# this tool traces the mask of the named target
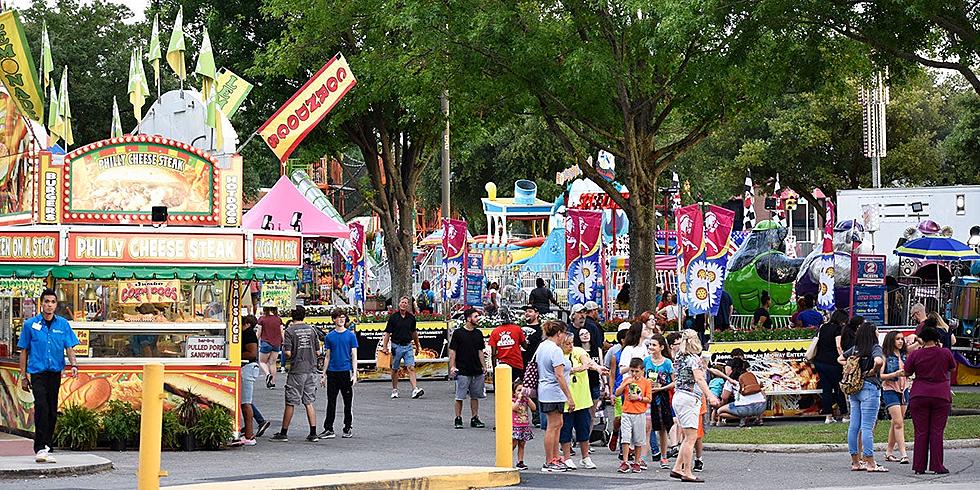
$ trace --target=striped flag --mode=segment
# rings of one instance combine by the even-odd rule
[[[671,210],[675,210],[681,207],[681,197],[679,177],[677,173],[673,171],[672,176],[672,180],[671,187],[675,190],[671,197],[672,200],[671,205]]]
[[[50,89],[48,119],[47,126],[52,140],[49,146],[53,146],[61,137],[59,122],[60,117],[59,112],[59,101],[54,82],[52,83]]]
[[[155,83],[158,88],[160,84],[160,59],[162,58],[160,42],[159,41],[159,14],[156,14],[153,21],[148,54],[148,59],[153,66],[155,74]]]
[[[74,143],[71,119],[70,102],[68,92],[68,67],[66,66],[63,71],[63,75],[61,81],[58,105],[58,115],[55,126],[51,131],[58,134],[65,140],[66,148]]]
[[[184,54],[186,47],[185,39],[182,24],[182,7],[180,7],[177,15],[167,51],[166,58],[169,65],[181,81],[186,80],[186,68]]]
[[[743,231],[750,231],[754,228],[756,218],[754,208],[754,195],[753,184],[750,170],[747,170],[747,175],[744,184],[743,211]]]
[[[145,73],[142,62],[141,48],[137,48],[132,51],[129,71],[128,92],[130,101],[133,106],[135,118],[138,122],[142,120],[142,109],[149,92],[145,78]]]
[[[211,97],[211,88],[213,87],[216,76],[216,71],[211,42],[206,28],[203,28],[202,42],[194,72],[202,77],[202,85],[201,94],[207,99]]]

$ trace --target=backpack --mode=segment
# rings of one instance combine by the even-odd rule
[[[746,371],[739,376],[738,381],[740,387],[739,391],[742,396],[747,396],[757,394],[761,392],[762,388],[756,376],[751,371]]]
[[[523,374],[522,384],[525,389],[529,391],[529,396],[532,398],[537,398],[537,394],[539,381],[539,373],[536,358],[537,353],[535,353],[525,367],[524,376]]]
[[[864,383],[864,375],[860,365],[861,357],[856,355],[851,355],[846,360],[843,369],[842,379],[840,383],[841,390],[847,395],[854,395],[862,390]]]
[[[421,291],[417,298],[418,309],[423,310],[427,310],[431,309],[431,304],[428,295],[426,291]]]

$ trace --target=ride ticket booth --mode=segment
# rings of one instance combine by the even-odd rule
[[[20,390],[17,341],[23,321],[39,313],[39,297],[44,287],[54,288],[58,299],[57,314],[67,318],[81,341],[76,348],[80,376],[63,380],[59,405],[79,404],[98,411],[111,400],[122,400],[138,408],[142,400],[142,365],[156,361],[165,365],[165,411],[176,406],[190,393],[227,408],[235,417],[237,430],[239,412],[241,315],[251,281],[293,281],[302,262],[301,235],[293,231],[241,229],[241,158],[233,158],[224,169],[215,157],[194,147],[166,138],[137,135],[101,141],[70,152],[60,165],[42,151],[35,162],[34,212],[28,224],[0,227],[0,386],[0,424],[6,431],[33,432],[33,396]]]

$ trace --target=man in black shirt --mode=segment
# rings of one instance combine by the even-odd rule
[[[528,366],[539,345],[543,341],[542,329],[540,321],[540,314],[534,306],[530,305],[523,306],[525,317],[525,322],[522,328],[527,342],[527,346],[523,352],[523,357],[524,367]]]
[[[754,312],[752,323],[752,327],[756,329],[772,329],[772,320],[770,316],[769,309],[771,305],[771,297],[767,291],[763,291],[760,296],[760,307]]]
[[[724,331],[729,329],[731,325],[731,316],[733,309],[733,300],[729,293],[723,289],[719,303],[718,313],[715,316],[715,329],[719,331]]]
[[[536,287],[529,293],[529,303],[535,307],[540,314],[551,313],[551,304],[557,305],[551,290],[546,287],[544,279],[540,277],[536,279]]]
[[[398,398],[398,372],[403,361],[409,376],[412,387],[412,398],[417,399],[424,395],[424,390],[418,387],[415,369],[415,354],[421,351],[421,347],[417,331],[416,319],[411,311],[412,299],[406,295],[399,299],[399,311],[389,315],[382,343],[382,352],[391,354],[392,389],[391,398]],[[389,352],[389,340],[391,344],[391,349]]]
[[[449,360],[450,372],[450,377],[455,378],[456,384],[455,407],[455,416],[454,425],[456,429],[462,429],[463,425],[461,416],[463,400],[469,397],[472,417],[469,426],[476,428],[482,428],[486,425],[478,418],[479,404],[479,399],[485,398],[485,381],[486,367],[484,361],[485,344],[482,332],[478,328],[480,314],[476,309],[470,308],[464,312],[465,322],[463,328],[457,329],[453,332],[449,347],[450,356]]]

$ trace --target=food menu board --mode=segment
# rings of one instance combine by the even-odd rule
[[[170,223],[194,225],[218,225],[218,191],[216,184],[219,171],[215,167],[214,158],[187,144],[162,138],[139,135],[101,141],[83,147],[66,156],[65,163],[63,218],[64,223],[135,223],[151,221],[150,210],[155,206],[167,206]]]
[[[799,350],[751,352],[746,349],[745,358],[750,363],[750,370],[755,373],[761,384],[764,392],[770,395],[777,395],[811,393],[819,391],[818,382],[818,377],[811,363],[806,360],[805,349]],[[719,353],[714,356],[714,362],[727,362],[731,357],[731,353]]]

